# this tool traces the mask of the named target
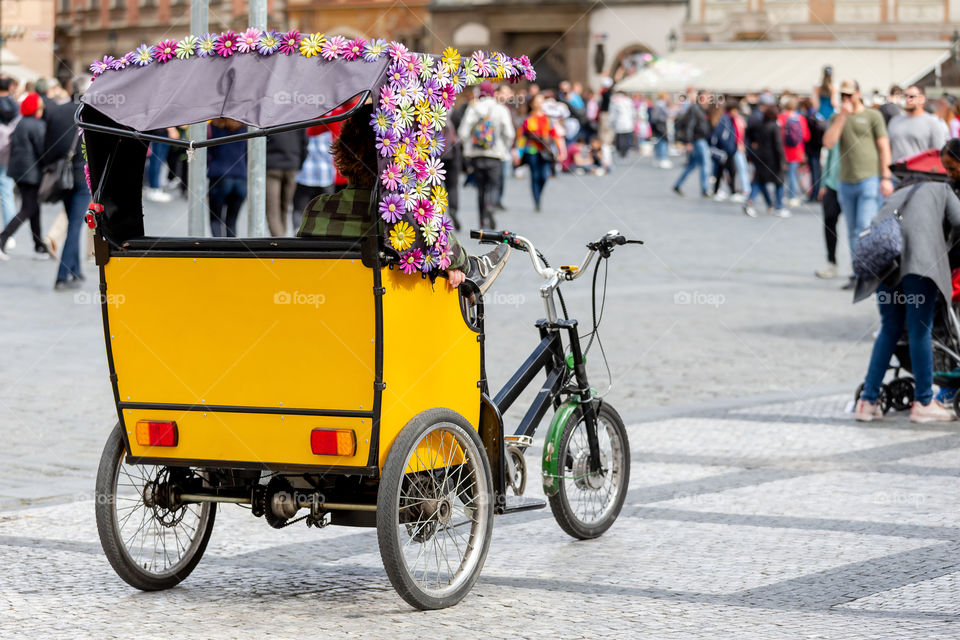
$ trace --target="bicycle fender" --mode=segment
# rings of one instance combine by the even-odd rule
[[[560,487],[559,479],[561,472],[559,461],[560,441],[566,424],[580,404],[579,398],[573,397],[558,408],[549,426],[544,442],[542,462],[542,477],[544,493],[549,497],[556,495]]]

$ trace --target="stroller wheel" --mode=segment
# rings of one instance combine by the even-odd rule
[[[912,378],[901,378],[897,377],[886,386],[890,407],[897,411],[904,411],[910,408],[914,395],[914,382]]]
[[[856,404],[859,400],[864,387],[864,383],[861,383],[857,388],[854,395],[854,404],[856,407]]]

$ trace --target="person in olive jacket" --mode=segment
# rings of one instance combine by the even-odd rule
[[[41,158],[44,151],[46,124],[42,119],[44,105],[38,93],[32,93],[27,95],[20,105],[21,119],[11,136],[11,157],[7,172],[14,180],[21,194],[21,210],[0,234],[0,260],[10,259],[2,250],[8,240],[26,220],[30,221],[36,255],[40,259],[49,259],[50,255],[41,234],[39,197],[38,193],[42,175]]]

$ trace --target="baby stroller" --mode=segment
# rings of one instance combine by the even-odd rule
[[[956,413],[960,416],[960,393],[955,393],[960,386],[960,249],[953,249],[950,256],[953,279],[952,299],[948,302],[939,299],[934,315],[934,325],[932,331],[934,382],[942,390],[938,400],[952,402]],[[914,383],[907,337],[905,333],[898,343],[888,369],[892,374],[892,378],[881,386],[878,402],[884,414],[891,410],[902,411],[910,408],[914,394]],[[895,163],[890,167],[899,182],[920,180],[946,182],[948,177],[940,161],[939,150],[932,149]],[[864,384],[860,384],[855,394],[854,401],[858,401]]]

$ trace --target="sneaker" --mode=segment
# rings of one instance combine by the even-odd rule
[[[147,188],[144,197],[149,201],[161,203],[167,203],[172,201],[172,196],[169,194],[159,189]]]
[[[10,256],[2,250],[0,250],[0,261],[8,261],[10,260]]]
[[[801,206],[802,202],[800,198],[794,197],[795,198],[791,198],[787,201],[788,206],[796,208]]]
[[[5,246],[1,249],[5,252],[10,252],[16,248],[16,240],[11,236],[7,241]]]
[[[788,209],[782,208],[773,211],[773,215],[780,218],[788,218],[792,216],[791,212]]]
[[[676,194],[681,197],[684,197],[684,194],[680,188],[680,187],[675,185],[674,187],[673,185],[672,191]]]
[[[735,193],[730,196],[730,201],[736,203],[742,203],[746,202],[746,196],[741,193]]]
[[[44,261],[53,259],[50,252],[45,250],[34,251],[33,259],[37,261]]]
[[[466,276],[477,288],[482,296],[488,290],[505,265],[511,252],[511,247],[506,244],[499,244],[495,249],[482,256],[468,256],[468,265],[466,271]]]
[[[838,276],[838,269],[836,264],[832,263],[828,263],[824,268],[815,271],[816,277],[823,279],[832,279]]]
[[[722,202],[727,200],[729,196],[724,192],[721,191],[716,193],[713,198],[715,202]]]
[[[876,420],[884,420],[884,415],[882,409],[877,402],[872,403],[862,399],[857,402],[855,415],[855,419],[860,422],[870,422]]]
[[[747,203],[743,208],[744,214],[750,217],[755,218],[759,215],[755,207],[753,207],[751,203]]]
[[[673,162],[668,159],[664,159],[659,163],[659,167],[662,169],[672,169],[673,167]]]
[[[70,280],[60,280],[56,281],[54,286],[54,290],[58,291],[69,290],[74,290],[82,288],[82,281],[75,279]]]
[[[926,405],[923,405],[918,402],[913,401],[910,416],[910,422],[917,423],[942,422],[949,422],[954,421],[958,418],[953,412],[943,407],[935,401],[932,401]]]

